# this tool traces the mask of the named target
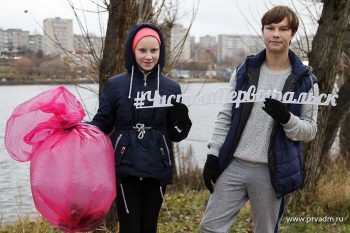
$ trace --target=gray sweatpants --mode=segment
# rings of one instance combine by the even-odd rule
[[[268,166],[267,164],[261,164],[253,163],[234,158],[228,167],[224,171],[218,179],[214,188],[214,192],[210,195],[206,210],[200,224],[200,233],[226,233],[235,221],[240,210],[249,199],[251,204],[254,229],[254,233],[273,233],[276,224],[278,220],[278,216],[281,200],[277,199],[276,195],[271,183]]]

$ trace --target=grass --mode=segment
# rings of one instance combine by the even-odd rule
[[[170,232],[174,233],[189,232],[199,232],[198,226],[204,210],[205,203],[208,197],[208,192],[204,190],[198,191],[188,190],[184,192],[172,192],[166,199],[171,216],[169,216],[164,209],[162,210],[159,222],[159,232],[162,233]],[[287,212],[283,219],[280,226],[280,233],[298,233],[302,232],[309,233],[350,233],[350,221],[346,211],[336,213],[328,213],[323,205],[325,203],[318,202],[318,213],[312,212],[304,212],[306,208],[303,207]],[[250,211],[250,206],[248,202],[240,212],[236,223],[232,227],[229,233],[253,233]],[[310,222],[311,220],[305,217],[318,217],[330,216],[337,217],[343,217],[343,222],[336,223],[330,222]],[[288,222],[286,217],[304,217],[309,223],[303,222]]]
[[[47,221],[42,218],[38,217],[37,219],[29,219],[28,217],[24,217],[11,224],[5,225],[1,225],[0,228],[0,233],[60,233],[61,231],[51,226]]]
[[[288,206],[284,216],[280,225],[280,233],[350,233],[350,170],[340,161],[336,161],[329,164],[328,168],[318,183],[316,191],[312,195],[313,198],[300,203],[300,199],[294,198]],[[183,232],[190,233],[199,232],[199,223],[203,214],[208,196],[208,191],[205,190],[201,181],[200,173],[197,166],[193,165],[194,171],[187,175],[184,171],[178,181],[185,179],[186,186],[177,187],[178,183],[176,181],[173,186],[167,189],[166,202],[169,212],[163,207],[160,214],[158,228],[158,233],[179,233]],[[11,224],[0,226],[0,233],[55,233],[60,231],[54,228],[42,218],[31,220],[27,218],[22,218]],[[240,212],[237,221],[232,227],[229,233],[253,233],[249,202]],[[326,217],[341,217],[343,222],[319,222]],[[288,221],[290,217],[295,217],[304,218],[304,221]],[[300,196],[311,196],[304,193]],[[101,229],[97,232],[107,232]],[[185,167],[189,171],[189,166]]]
[[[176,191],[170,194],[166,199],[170,215],[170,217],[163,207],[160,217],[158,226],[158,231],[162,233],[169,232],[173,233],[192,232],[199,232],[199,224],[202,216],[204,212],[206,203],[208,198],[208,191],[204,190],[197,191],[193,190],[187,190],[183,192],[178,192]],[[249,205],[246,205],[241,211],[236,225],[234,230],[230,231],[236,233],[240,232],[244,233],[248,232],[252,232],[250,224],[251,223],[250,216],[250,210]]]
[[[293,200],[289,206],[288,210],[283,219],[280,232],[297,233],[301,232],[312,233],[326,233],[330,232],[335,233],[350,233],[350,171],[342,159],[337,159],[339,160],[328,162],[327,168],[319,181],[315,192],[311,194],[303,193],[297,197],[307,198],[306,205],[300,205],[299,200]],[[310,223],[304,222],[288,222],[288,217],[304,217],[306,222],[308,219]]]
[[[198,226],[204,210],[206,201],[209,193],[205,190],[195,191],[197,190],[185,190],[183,191],[172,191],[166,195],[166,202],[169,212],[169,214],[163,206],[159,219],[158,230],[159,233],[179,233],[183,232],[190,233],[199,232]],[[350,233],[350,224],[348,212],[344,212],[332,213],[328,213],[326,203],[316,202],[320,205],[316,207],[317,213],[313,212],[313,208],[309,208],[301,207],[288,212],[284,217],[280,226],[280,233],[298,233],[302,232],[309,233]],[[30,221],[27,217],[10,225],[0,226],[0,233],[41,233],[45,232],[50,233],[61,232],[55,229],[42,218],[38,218]],[[241,211],[237,221],[230,231],[230,233],[252,233],[252,223],[250,215],[250,207],[248,203]],[[311,223],[301,222],[288,222],[286,217],[310,217],[313,216],[317,217],[332,216],[340,216],[344,217],[343,223],[333,223],[329,222],[325,223],[309,222]],[[309,209],[310,212],[305,212],[305,209]]]
[[[198,226],[204,210],[205,202],[208,196],[207,191],[203,190],[200,191],[188,190],[184,192],[174,192],[167,195],[166,200],[170,214],[163,208],[160,215],[158,232],[165,233],[198,232]],[[287,217],[296,216],[302,217],[313,216],[321,217],[326,216],[330,216],[329,214],[321,215],[316,215],[312,213],[293,211],[283,218],[280,229],[280,233],[298,233],[302,232],[309,233],[326,233],[330,232],[335,233],[349,233],[350,229],[349,216],[343,215],[344,219],[344,223],[333,223],[329,222],[325,223],[319,223],[313,222],[309,223],[303,222],[297,222],[293,223],[287,221]],[[27,217],[10,225],[1,226],[0,233],[41,233],[46,232],[48,233],[61,232],[54,228],[44,220],[41,217],[34,220],[29,220]],[[237,221],[230,231],[230,233],[248,233],[253,232],[250,214],[250,208],[247,204],[241,211]],[[339,213],[338,216],[347,213]]]

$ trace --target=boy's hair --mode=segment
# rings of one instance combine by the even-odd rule
[[[264,14],[261,20],[262,28],[262,32],[263,30],[265,25],[268,25],[273,23],[277,23],[281,22],[285,18],[287,18],[288,22],[289,28],[291,28],[293,34],[298,30],[299,22],[298,16],[296,14],[293,10],[286,6],[275,6]]]

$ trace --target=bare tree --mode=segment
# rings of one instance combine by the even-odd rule
[[[349,132],[350,124],[350,112],[348,111],[345,116],[341,127],[339,135],[340,151],[340,155],[344,162],[347,166],[350,166],[350,130]]]
[[[103,93],[105,83],[108,78],[124,70],[124,63],[123,56],[116,56],[124,53],[124,41],[129,27],[138,22],[151,22],[158,25],[162,31],[166,45],[170,45],[170,33],[176,19],[178,8],[177,1],[165,0],[161,0],[153,2],[152,0],[140,1],[142,0],[132,1],[111,0],[108,4],[106,2],[109,15],[102,60],[99,65],[99,96]],[[172,57],[174,59],[166,64],[165,70],[169,70],[173,66],[181,52],[181,48],[175,56],[169,56],[174,51],[166,51],[167,60]],[[198,6],[193,9],[193,13],[188,32],[179,45],[181,47],[186,39],[197,12]]]
[[[124,47],[124,42],[128,29],[133,23],[132,19],[136,19],[138,17],[135,17],[139,11],[134,11],[133,5],[133,1],[116,0],[112,0],[108,3],[106,3],[109,15],[103,53],[102,59],[99,65],[99,97],[103,92],[106,80],[116,74],[123,70],[123,59],[121,59],[123,53]]]
[[[337,73],[336,67],[340,60],[345,40],[346,31],[349,21],[350,5],[350,1],[344,0],[324,0],[322,12],[319,22],[318,28],[312,44],[312,49],[310,56],[309,64],[314,68],[314,74],[318,77],[320,90],[324,93],[332,93]],[[329,107],[323,107],[319,109],[318,122],[318,132],[315,139],[306,145],[304,149],[305,154],[304,165],[304,187],[308,192],[313,190],[319,177],[326,155],[322,153],[323,147],[319,146],[330,140],[327,137],[327,127],[330,122],[331,108]],[[342,112],[338,117],[342,116],[344,112]],[[338,101],[340,103],[340,97]]]
[[[344,68],[340,63],[344,58],[344,46],[349,39],[349,33],[346,37],[346,33],[349,29],[350,1],[340,0],[331,1],[327,0],[300,0],[294,1],[290,1],[296,12],[300,14],[295,5],[295,2],[302,4],[307,11],[310,18],[309,21],[318,28],[313,40],[312,39],[306,22],[304,21],[305,17],[299,16],[301,20],[301,30],[298,31],[297,38],[297,47],[305,56],[309,58],[309,63],[319,80],[319,85],[321,93],[331,93],[336,91],[340,97],[337,100],[337,106],[333,107],[320,107],[318,118],[318,133],[313,141],[304,147],[304,189],[312,192],[325,164],[325,161],[341,124],[346,122],[344,119],[350,107],[350,81],[345,74],[342,79],[338,78]],[[311,39],[313,46],[310,46]]]
[[[337,136],[340,127],[346,127],[347,123],[346,120],[348,113],[349,115],[350,107],[350,66],[349,68],[350,62],[348,57],[344,52],[339,60],[339,64],[338,73],[335,85],[335,88],[339,97],[337,101],[337,105],[334,107],[332,107],[329,114],[327,126],[325,132],[326,136],[324,137],[327,139],[324,143],[322,149],[322,159],[321,163],[323,164],[326,159],[333,144]],[[342,137],[345,137],[344,132],[345,128],[341,130],[342,133]],[[343,143],[346,137],[341,140]]]
[[[349,132],[350,124],[350,112],[348,107],[348,110],[344,117],[344,118],[342,122],[339,134],[340,139],[339,142],[340,150],[340,154],[343,159],[347,165],[350,165],[350,130]],[[342,76],[344,77],[344,80],[346,80],[344,85],[350,85],[350,40],[347,40],[346,43],[344,50],[344,59],[343,72]],[[350,38],[350,30],[348,30],[347,37],[348,38]]]
[[[78,38],[74,38],[84,45],[84,49],[88,54],[87,56],[67,50],[60,42],[55,32],[51,36],[46,32],[42,26],[37,22],[48,39],[63,52],[70,62],[76,66],[81,66],[88,67],[92,78],[99,83],[99,97],[103,92],[105,83],[107,79],[125,70],[124,65],[124,59],[122,55],[124,52],[124,43],[128,28],[138,22],[150,22],[159,26],[163,32],[165,43],[170,45],[170,33],[176,19],[178,11],[178,0],[137,0],[133,1],[129,0],[88,0],[96,6],[96,10],[88,10],[83,8],[83,6],[78,7],[74,5],[73,0],[66,0],[75,15],[75,19],[82,35]],[[89,31],[86,20],[86,13],[96,13],[100,26],[100,37],[95,38]],[[166,50],[167,63],[163,70],[167,73],[176,62],[182,50],[183,44],[188,35],[188,33],[178,45],[181,49],[174,49],[176,52],[175,56],[171,56],[175,51]],[[101,20],[101,14],[108,12],[108,21],[105,36]],[[191,21],[188,30],[189,31],[196,15],[200,0],[197,5],[193,10]],[[96,39],[102,43],[101,49],[96,50],[94,43]]]
[[[127,34],[127,30],[135,23],[142,20],[140,13],[147,17],[153,15],[152,8],[152,0],[141,1],[121,0],[110,0],[110,3],[105,2],[109,14],[104,46],[102,59],[99,65],[99,96],[101,96],[104,90],[105,84],[108,79],[114,75],[124,70],[124,59],[122,59],[124,52],[124,42]],[[115,202],[114,202],[104,223],[104,228],[106,228],[113,232],[117,227],[117,211]],[[145,11],[141,11],[142,7],[144,7]]]
[[[124,51],[124,42],[127,34],[127,30],[135,23],[145,21],[152,22],[160,26],[164,35],[165,43],[169,45],[170,39],[170,32],[176,18],[177,4],[173,4],[173,1],[169,1],[165,0],[157,1],[153,4],[152,0],[147,0],[143,1],[139,0],[135,1],[127,0],[110,0],[109,4],[104,0],[109,14],[107,28],[104,44],[103,55],[99,65],[99,96],[102,96],[107,79],[124,70],[124,61],[123,57]],[[116,229],[117,218],[116,213],[117,213],[115,203],[114,203],[105,221],[104,227],[112,231]]]

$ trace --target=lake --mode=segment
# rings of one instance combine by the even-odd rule
[[[30,185],[30,177],[29,168],[30,162],[21,163],[14,160],[9,156],[4,146],[4,135],[7,120],[16,106],[33,97],[43,91],[55,87],[50,85],[30,85],[28,86],[0,86],[0,182],[0,223],[12,221],[24,216],[34,216],[38,214],[35,209],[31,194]],[[193,124],[189,135],[187,139],[180,143],[180,148],[186,149],[191,145],[192,152],[198,165],[202,167],[206,158],[207,148],[206,146],[212,132],[215,119],[218,112],[222,104],[212,104],[210,105],[194,105],[189,107],[190,118]],[[97,97],[98,85],[90,84],[79,86],[65,85],[83,104],[87,113],[85,120],[90,120],[96,112],[98,107],[98,101]],[[214,90],[220,87],[226,87],[229,83],[194,83],[190,84],[181,84],[184,93],[189,94],[202,94],[205,92]]]

